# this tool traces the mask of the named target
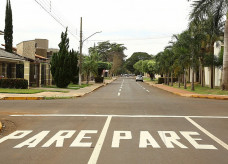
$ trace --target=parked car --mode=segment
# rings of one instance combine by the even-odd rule
[[[136,83],[138,81],[142,81],[143,83],[143,76],[141,75],[137,75],[136,78]]]

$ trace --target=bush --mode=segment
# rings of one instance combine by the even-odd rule
[[[24,89],[28,89],[28,80],[22,79],[14,79],[2,78],[4,79],[0,79],[0,88],[9,88]]]
[[[158,80],[158,84],[163,84],[164,82],[164,78],[163,77],[159,77]]]
[[[159,77],[158,80],[158,84],[163,84],[165,82],[165,78],[163,77]],[[178,78],[173,78],[173,82],[178,82]],[[171,82],[171,78],[169,76],[169,82]]]
[[[103,83],[104,81],[104,77],[95,77],[95,83]]]

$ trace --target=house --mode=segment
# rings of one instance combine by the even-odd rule
[[[6,50],[0,49],[0,77],[9,78],[24,78],[25,74],[24,75],[23,65],[27,60],[27,59],[15,53],[11,53],[4,51]]]
[[[221,86],[222,78],[222,68],[214,67],[213,74],[214,72],[214,83],[213,81],[214,87],[219,87]],[[203,68],[205,69],[205,84],[206,86],[210,86],[211,84],[211,69],[212,68],[208,67]],[[221,41],[218,41],[214,43],[214,55],[217,57],[219,57],[219,55],[223,46],[224,46]]]
[[[17,54],[18,54],[28,59],[24,64],[24,71],[28,73],[26,75],[24,78],[28,80],[30,86],[34,86],[39,87],[42,85],[51,85],[52,83],[52,77],[50,69],[50,59],[52,52],[49,52],[48,46],[49,42],[47,39],[36,39],[34,40],[24,41],[18,44],[17,45]]]

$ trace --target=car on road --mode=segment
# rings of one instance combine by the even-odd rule
[[[138,81],[142,81],[143,83],[143,76],[141,75],[137,75],[136,78],[136,83]]]

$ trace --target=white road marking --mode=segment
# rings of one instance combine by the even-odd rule
[[[121,92],[121,89],[119,89],[119,92]]]
[[[147,90],[145,90],[149,93],[151,91]]]
[[[9,116],[16,117],[106,117],[110,116],[114,117],[129,118],[187,118],[185,117],[192,118],[203,118],[220,119],[228,119],[228,116],[193,116],[185,116],[165,115],[107,115],[103,114],[99,115],[93,114],[25,114],[21,115],[11,115]]]
[[[118,96],[120,96],[120,92],[118,92]]]
[[[108,129],[109,126],[112,118],[112,116],[108,116],[107,120],[106,121],[100,136],[95,147],[93,152],[88,162],[88,164],[96,164],[100,153],[102,147],[107,133]]]
[[[185,117],[187,120],[200,130],[204,133],[209,137],[219,144],[227,150],[228,150],[228,145],[218,138],[205,129],[194,121],[189,117]]]

